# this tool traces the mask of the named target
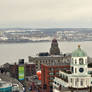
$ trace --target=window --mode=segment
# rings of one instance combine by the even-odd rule
[[[83,85],[83,79],[81,79],[80,84],[82,87]]]
[[[80,65],[85,64],[83,62],[83,58],[81,58],[80,57],[79,62]]]
[[[55,82],[54,82],[55,84],[57,83]]]
[[[49,77],[50,80],[53,80],[55,78],[53,77]]]
[[[50,67],[50,71],[53,71],[55,69],[51,68]]]
[[[72,60],[73,62],[73,57]]]
[[[73,67],[71,69],[73,74],[74,69],[73,71]]]
[[[77,73],[77,68],[75,68],[75,73]]]
[[[68,77],[66,75],[66,80],[68,83]]]
[[[56,72],[56,75],[59,75],[59,72]]]
[[[54,73],[49,73],[49,75],[54,75]]]
[[[63,77],[61,73],[60,75],[61,79]]]
[[[75,58],[75,64],[77,64],[77,60]]]
[[[78,87],[78,85],[79,79],[77,77],[75,80],[75,86]]]
[[[51,86],[53,82],[49,82],[49,83]]]

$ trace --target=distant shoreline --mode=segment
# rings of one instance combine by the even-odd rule
[[[52,41],[47,41],[41,40],[43,41],[0,41],[0,44],[13,44],[17,43],[15,44],[20,43],[36,43],[43,42],[41,43],[46,42],[50,42]],[[88,42],[92,42],[91,40],[87,40],[87,41],[58,41],[59,42],[85,42],[90,41]]]

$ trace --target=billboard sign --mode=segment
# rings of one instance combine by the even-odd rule
[[[24,66],[20,66],[18,67],[19,75],[19,80],[24,80]]]

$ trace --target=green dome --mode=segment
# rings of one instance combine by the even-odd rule
[[[72,57],[84,57],[88,55],[79,47],[81,46],[78,46],[77,51],[76,49],[73,53],[72,51]]]

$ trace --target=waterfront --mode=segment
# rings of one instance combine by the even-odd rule
[[[18,59],[24,58],[27,63],[28,59],[28,56],[36,56],[37,53],[42,52],[47,52],[48,50],[48,53],[51,45],[51,42],[38,42],[36,43],[22,43],[8,44],[0,44],[0,65],[5,64],[3,63],[9,62],[13,63],[18,61]],[[86,53],[87,51],[88,56],[92,57],[92,41],[87,41],[83,42],[59,42],[59,47],[61,52],[64,53],[69,53],[75,50],[77,45],[80,44],[81,46],[85,51]]]

